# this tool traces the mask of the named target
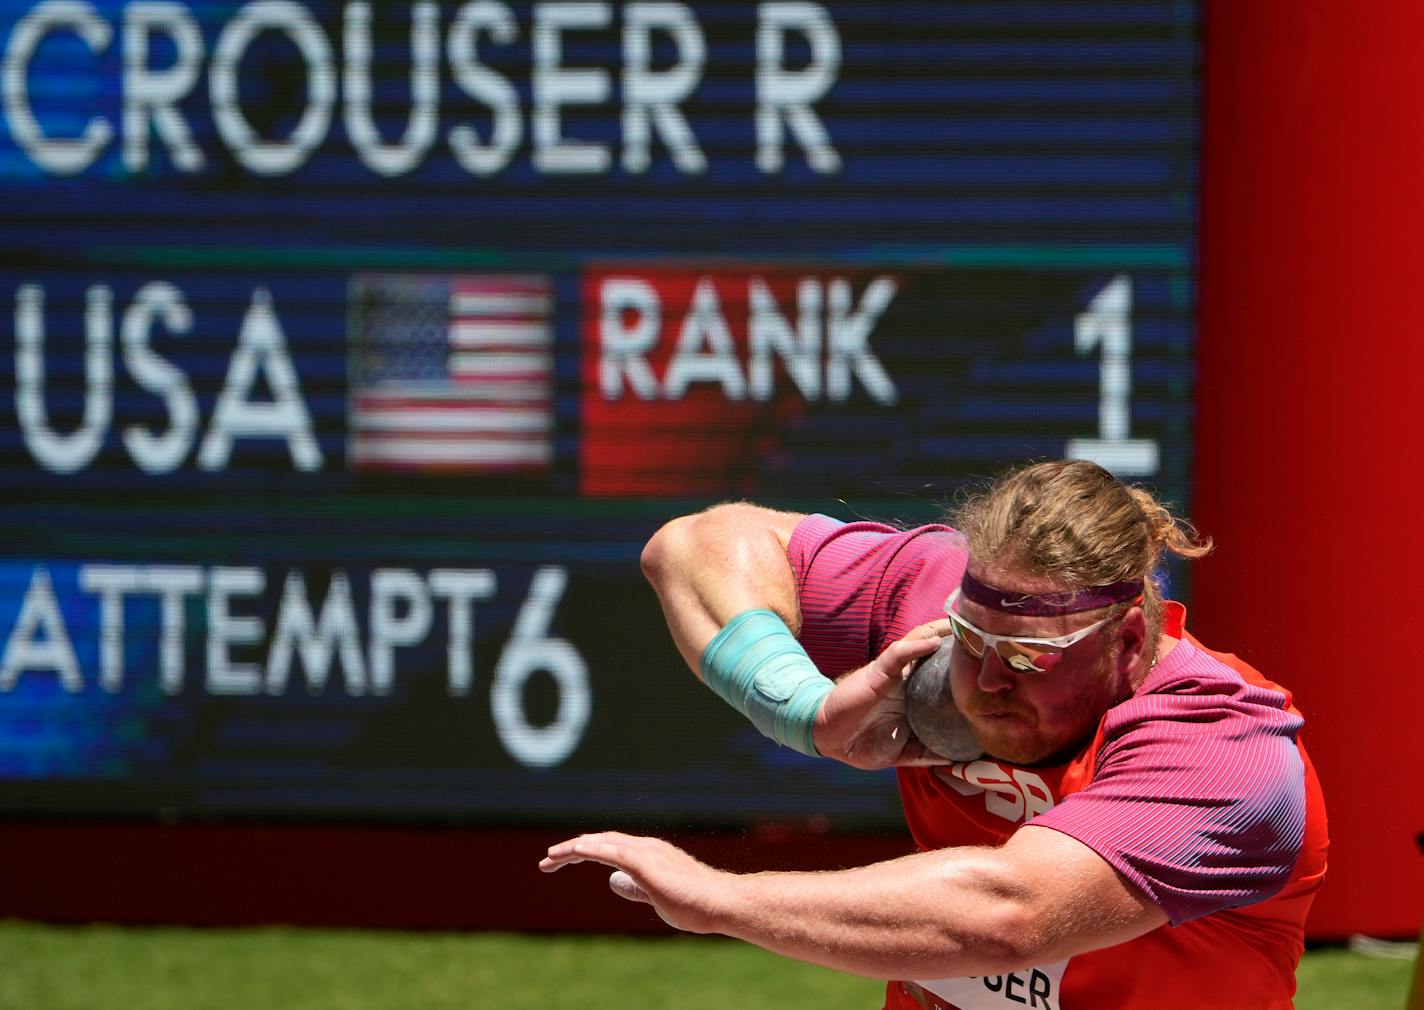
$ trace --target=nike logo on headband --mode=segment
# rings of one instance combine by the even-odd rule
[[[1085,587],[1073,590],[1041,594],[1010,594],[1009,590],[982,582],[965,570],[960,588],[964,598],[995,610],[1029,616],[1055,616],[1097,609],[1128,601],[1139,602],[1146,586],[1143,579],[1126,580],[1106,585]]]

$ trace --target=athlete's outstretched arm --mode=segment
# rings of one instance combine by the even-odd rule
[[[668,625],[678,649],[692,671],[700,677],[702,653],[723,625],[739,614],[752,609],[768,609],[778,614],[794,634],[799,630],[800,619],[794,574],[787,553],[792,532],[804,516],[743,503],[727,503],[667,522],[650,540],[642,553],[642,568],[658,595]]]
[[[540,865],[548,873],[575,862],[594,861],[616,868],[609,885],[624,898],[650,903],[672,926],[693,932],[726,934],[793,958],[868,977],[896,979],[931,979],[1002,973],[1050,963],[1091,950],[1126,942],[1168,921],[1165,913],[1125,880],[1090,847],[1055,830],[1028,825],[999,848],[957,848],[932,851],[857,869],[818,873],[733,874],[713,869],[660,839],[609,833],[586,835],[552,847]]]

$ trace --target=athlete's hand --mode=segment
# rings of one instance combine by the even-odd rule
[[[716,908],[723,905],[737,879],[737,875],[714,869],[661,839],[610,832],[583,835],[550,847],[538,866],[542,871],[551,873],[574,863],[589,861],[601,863],[616,869],[609,879],[609,887],[623,898],[650,904],[663,920],[677,929],[697,933],[715,932]]]
[[[951,762],[929,750],[913,736],[906,715],[904,681],[914,664],[936,651],[942,640],[940,636],[947,622],[939,621],[919,626],[903,638],[887,647],[875,660],[841,678],[821,706],[813,731],[813,739],[819,753],[858,768],[873,770],[895,766],[943,765]]]

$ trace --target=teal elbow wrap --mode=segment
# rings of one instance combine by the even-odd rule
[[[727,703],[747,717],[763,735],[809,756],[820,756],[813,741],[814,721],[825,698],[835,685],[821,673],[781,619],[772,611],[759,609],[742,612],[726,624],[704,651],[701,664],[704,682]]]

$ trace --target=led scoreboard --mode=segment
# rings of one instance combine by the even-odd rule
[[[843,826],[895,821],[894,781],[775,749],[684,670],[638,567],[642,543],[667,519],[727,498],[906,523],[934,520],[964,485],[1031,457],[1091,457],[1185,505],[1191,472],[1193,242],[1195,237],[1197,9],[1184,2],[425,2],[0,0],[0,433],[0,812],[438,818],[473,822],[556,821],[715,823],[818,816]]]

